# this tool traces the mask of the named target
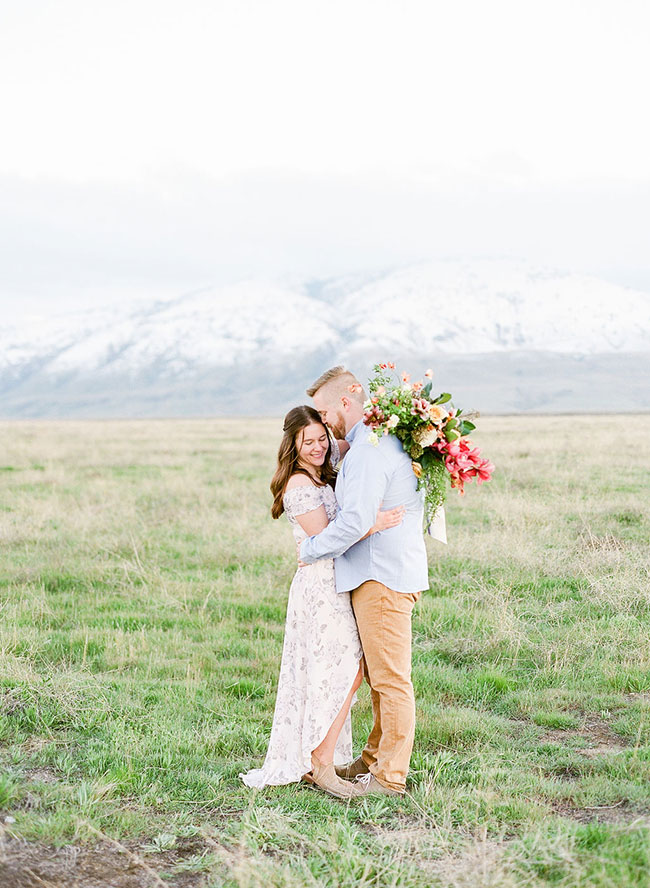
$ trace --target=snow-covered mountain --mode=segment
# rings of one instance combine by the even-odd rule
[[[342,362],[363,375],[376,360],[408,361],[413,374],[433,365],[442,383],[470,396],[472,405],[488,410],[546,409],[595,410],[594,397],[616,398],[619,409],[650,407],[642,377],[650,366],[650,295],[588,277],[531,268],[523,264],[501,261],[445,262],[440,261],[380,274],[286,284],[252,281],[222,288],[210,288],[131,309],[118,307],[30,320],[0,329],[0,392],[3,416],[74,415],[159,415],[276,412],[304,398],[304,386],[329,365]],[[550,384],[555,395],[541,398],[533,392]]]

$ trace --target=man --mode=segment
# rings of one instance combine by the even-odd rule
[[[428,588],[427,556],[422,533],[423,505],[410,459],[395,435],[381,437],[377,446],[368,441],[369,430],[362,421],[365,394],[359,381],[341,365],[328,370],[307,390],[321,416],[337,437],[346,439],[350,447],[342,463],[335,489],[340,512],[320,534],[308,538],[300,545],[299,558],[306,565],[322,558],[334,558],[337,592],[350,592],[364,654],[365,675],[371,689],[374,724],[362,754],[351,764],[336,771],[341,778],[358,778],[360,793],[404,794],[413,741],[415,722],[415,706],[411,675],[411,612],[422,590]],[[381,504],[384,508],[405,507],[403,524],[361,540],[373,524]]]

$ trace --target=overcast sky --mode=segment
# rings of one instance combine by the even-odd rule
[[[332,275],[439,257],[510,256],[596,274],[650,291],[650,126],[646,103],[650,71],[650,4],[645,0],[445,1],[182,0],[71,0],[0,2],[0,303],[5,317],[23,310],[47,311],[116,299],[173,295],[198,286],[250,277]]]

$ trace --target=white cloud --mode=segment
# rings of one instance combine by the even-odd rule
[[[92,293],[170,290],[257,274],[327,274],[442,255],[512,255],[647,283],[650,273],[643,236],[648,202],[650,127],[645,109],[650,60],[646,47],[650,10],[645,0],[548,0],[544,3],[416,0],[271,0],[114,0],[27,1],[2,7],[0,26],[0,173],[3,268],[0,298],[78,302]]]
[[[1,171],[81,178],[138,178],[145,172],[181,165],[219,176],[247,169],[282,169],[323,173],[432,174],[438,166],[483,164],[487,157],[514,158],[514,168],[547,180],[603,175],[648,178],[649,124],[644,110],[650,62],[646,47],[650,10],[646,2],[561,0],[535,4],[511,0],[472,0],[462,3],[366,0],[272,0],[220,0],[115,0],[111,3],[65,0],[54,4],[26,2],[5,13],[0,34],[0,80],[5,86],[0,109],[6,128],[0,150]]]

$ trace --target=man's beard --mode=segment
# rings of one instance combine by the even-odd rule
[[[336,438],[340,440],[344,439],[346,434],[345,425],[345,421],[343,415],[340,411],[336,411],[336,419],[335,423],[328,419],[328,426]]]

